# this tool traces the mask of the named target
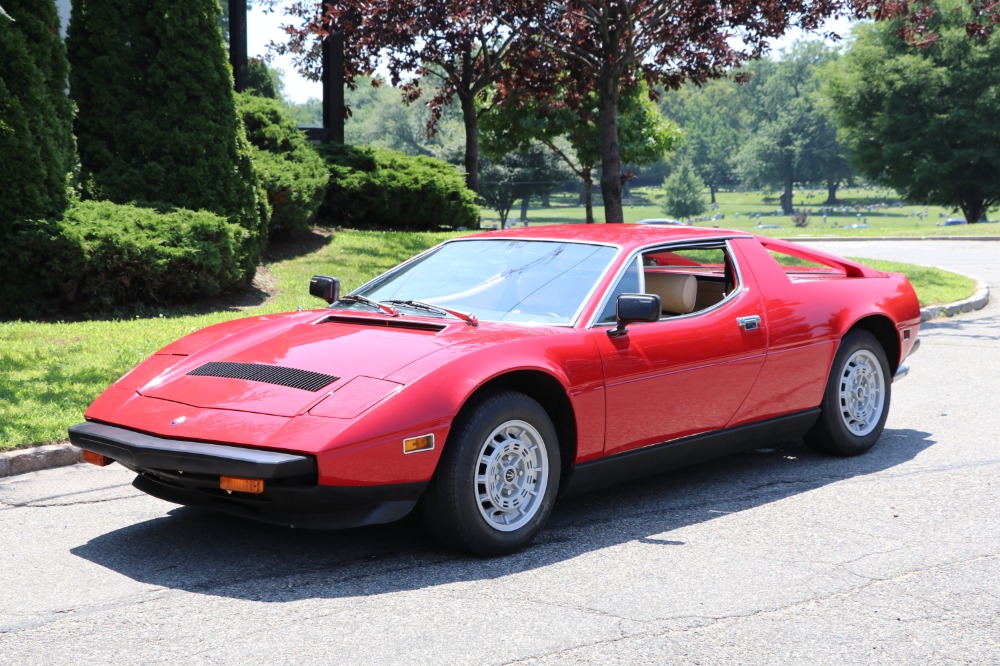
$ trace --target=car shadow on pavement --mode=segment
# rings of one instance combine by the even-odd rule
[[[107,533],[70,550],[73,554],[142,583],[215,596],[270,602],[368,596],[463,582],[498,578],[562,562],[589,552],[633,541],[683,548],[685,542],[671,537],[670,531],[764,505],[834,483],[880,473],[906,463],[935,443],[928,432],[886,429],[878,445],[868,454],[850,459],[816,455],[799,439],[582,496],[559,500],[549,522],[533,544],[517,554],[490,559],[473,558],[445,548],[426,533],[417,516],[387,525],[332,532],[316,532],[265,525],[180,506],[161,517]]]

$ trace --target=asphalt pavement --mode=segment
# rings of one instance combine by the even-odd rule
[[[1000,305],[995,301],[980,311],[925,323],[909,377],[893,386],[893,404],[884,436],[870,454],[848,460],[821,456],[792,441],[559,503],[541,539],[520,554],[489,560],[469,558],[445,549],[425,535],[418,521],[325,534],[264,526],[165,503],[134,491],[127,470],[76,465],[0,479],[0,664],[155,663],[227,663],[257,660],[277,664],[662,664],[1000,664],[1000,405],[995,368],[1000,368]],[[816,244],[836,253],[938,265],[981,278],[1000,294],[1000,243],[968,243]]]

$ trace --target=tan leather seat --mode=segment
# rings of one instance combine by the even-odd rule
[[[653,272],[646,272],[645,277],[645,293],[660,295],[662,312],[666,314],[687,314],[694,310],[698,292],[697,279],[692,275],[688,275]]]

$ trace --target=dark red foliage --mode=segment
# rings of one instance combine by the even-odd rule
[[[527,94],[537,101],[558,97],[562,105],[583,107],[582,101],[597,92],[601,119],[602,183],[607,221],[622,221],[616,116],[619,93],[644,78],[651,90],[676,87],[685,81],[703,82],[768,51],[771,42],[795,26],[807,31],[819,30],[827,18],[842,16],[880,20],[903,18],[901,32],[912,45],[925,46],[937,37],[925,27],[935,10],[924,0],[767,0],[759,3],[746,0],[334,0],[324,3],[298,0],[288,12],[303,22],[289,29],[289,42],[283,48],[300,54],[302,64],[315,75],[319,66],[318,49],[313,40],[340,29],[347,34],[347,79],[351,86],[358,75],[376,72],[380,64],[386,68],[394,85],[401,85],[410,100],[420,97],[422,79],[437,78],[442,86],[430,102],[434,119],[440,118],[440,107],[459,96],[468,132],[477,132],[469,117],[489,87],[495,85],[499,104]],[[1000,18],[998,0],[969,0],[975,20],[966,28],[971,36],[984,35]],[[467,157],[466,168],[475,168]]]

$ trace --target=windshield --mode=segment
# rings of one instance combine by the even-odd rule
[[[482,239],[449,242],[401,268],[389,272],[353,293],[377,301],[418,301],[472,314],[483,320],[528,323],[572,324],[586,299],[617,253],[614,247],[553,241]],[[357,304],[347,302],[336,307],[357,308]]]

